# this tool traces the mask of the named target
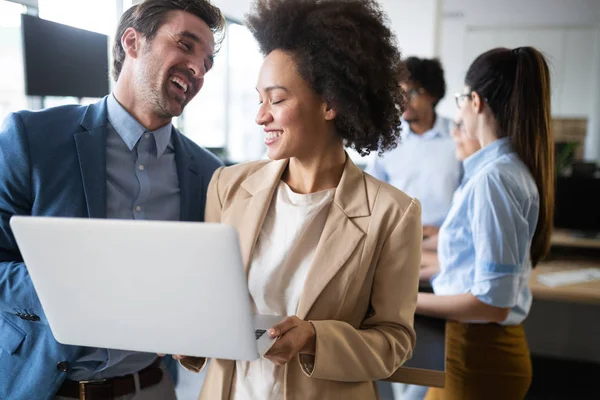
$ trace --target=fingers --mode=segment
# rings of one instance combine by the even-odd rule
[[[282,366],[286,365],[289,361],[289,359],[278,358],[270,357],[264,357],[270,360],[273,364],[280,366]]]
[[[179,355],[172,355],[172,358],[176,360],[180,360],[186,357],[187,356]],[[156,354],[160,357],[163,357],[167,354],[163,353],[158,353]]]
[[[275,342],[269,351],[265,354],[265,358],[270,360],[277,365],[284,365],[297,355],[306,342],[303,334],[300,329],[289,329]]]
[[[269,359],[272,362],[277,365],[284,365],[288,363],[293,357],[298,352],[295,352],[291,343],[280,343],[278,342],[269,351],[265,354],[265,358]]]
[[[292,317],[288,317],[278,324],[277,324],[268,330],[269,337],[276,337],[280,336],[284,334],[298,325],[302,321],[295,316],[290,316]]]

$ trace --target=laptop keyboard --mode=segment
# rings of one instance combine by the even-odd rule
[[[258,329],[256,329],[255,332],[256,340],[257,340],[264,335],[265,332],[266,334],[266,330]]]

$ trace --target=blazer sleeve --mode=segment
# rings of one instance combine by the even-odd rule
[[[207,198],[205,212],[205,222],[220,223],[221,221],[221,215],[222,205],[218,189],[218,184],[221,173],[224,167],[219,167],[214,173],[209,184],[207,191]],[[201,372],[205,367],[207,363],[207,358],[203,357],[185,357],[179,361],[181,365],[188,370],[194,372]]]
[[[31,215],[33,200],[29,149],[24,124],[19,114],[13,113],[8,116],[0,130],[0,312],[10,313],[29,318],[39,319],[39,323],[48,323],[29,275],[25,266],[9,224],[10,218],[14,215]]]
[[[417,299],[422,237],[421,210],[419,201],[414,198],[407,210],[384,243],[376,266],[371,295],[371,310],[358,330],[346,322],[332,320],[312,321],[316,331],[316,347],[312,370],[306,362],[306,357],[297,357],[303,372],[313,378],[346,382],[373,381],[389,377],[407,360],[411,357],[416,338],[413,326]]]

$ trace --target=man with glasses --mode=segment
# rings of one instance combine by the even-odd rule
[[[423,247],[434,250],[437,245],[437,233],[448,212],[453,194],[460,183],[462,175],[462,166],[455,156],[455,146],[449,133],[451,125],[450,120],[437,114],[435,108],[446,92],[443,68],[439,60],[410,57],[405,62],[410,74],[409,79],[400,83],[407,96],[407,106],[402,118],[402,140],[398,147],[380,157],[371,158],[366,170],[369,174],[398,188],[421,202],[424,239]],[[427,388],[418,386],[393,384],[395,397],[405,400],[423,400]]]
[[[408,102],[402,123],[402,141],[397,148],[380,157],[371,159],[365,171],[377,178],[391,184],[410,195],[419,199],[422,205],[422,219],[425,237],[435,237],[448,211],[454,190],[459,186],[462,172],[460,163],[456,160],[454,144],[449,134],[451,124],[450,120],[436,113],[435,108],[445,94],[446,88],[443,69],[439,60],[410,57],[405,62],[410,73],[409,80],[400,83],[406,93]]]

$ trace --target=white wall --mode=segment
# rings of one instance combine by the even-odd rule
[[[398,44],[402,51],[403,57],[414,56],[429,58],[435,57],[437,50],[438,21],[441,14],[442,0],[379,0],[384,9],[390,18],[391,26],[397,37]]]
[[[37,8],[38,4],[38,0],[8,0],[6,1],[23,4],[30,7]]]
[[[506,0],[502,1],[484,0],[443,0],[443,15],[440,22],[439,54],[445,68],[448,90],[446,98],[438,105],[438,110],[442,115],[453,116],[456,110],[452,94],[462,89],[465,73],[476,54],[481,52],[487,42],[489,48],[500,45],[515,47],[529,44],[539,47],[549,58],[554,81],[553,88],[553,115],[561,117],[587,117],[589,122],[588,137],[584,156],[591,160],[600,160],[600,61],[600,0]]]
[[[445,16],[460,14],[467,25],[491,26],[498,25],[524,26],[543,25],[561,26],[595,24],[600,18],[600,1],[596,0],[504,0],[500,1],[494,0],[443,0],[443,11]]]

